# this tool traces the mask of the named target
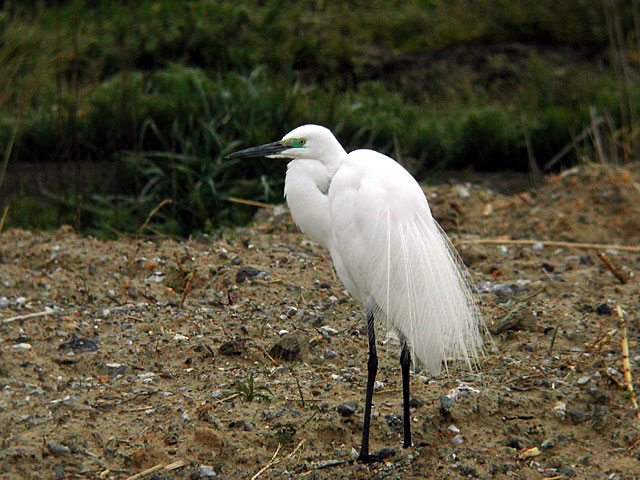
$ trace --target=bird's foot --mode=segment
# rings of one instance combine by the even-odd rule
[[[377,452],[370,454],[366,454],[360,453],[357,459],[357,462],[365,464],[368,464],[382,462],[396,454],[395,450],[388,448],[383,448]]]

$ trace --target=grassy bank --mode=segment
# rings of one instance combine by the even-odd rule
[[[515,1],[304,2],[200,1],[183,2],[155,1],[127,2],[94,1],[14,3],[6,2],[0,18],[0,106],[0,145],[15,179],[30,162],[63,164],[58,175],[49,175],[42,181],[0,185],[1,203],[13,205],[7,225],[52,226],[65,221],[92,232],[136,231],[153,208],[166,198],[173,201],[155,214],[150,224],[157,230],[183,235],[245,220],[251,212],[225,200],[230,196],[271,202],[280,201],[284,163],[263,159],[240,163],[224,160],[224,155],[235,149],[276,139],[300,123],[320,123],[332,129],[347,148],[372,147],[397,157],[421,179],[435,169],[474,167],[481,170],[530,169],[534,163],[542,167],[591,124],[619,135],[605,148],[608,160],[634,154],[635,145],[626,143],[638,116],[638,28],[633,1],[615,3],[579,0],[558,3]],[[593,149],[587,134],[557,164],[573,163]],[[79,174],[77,165],[98,164],[93,177]]]

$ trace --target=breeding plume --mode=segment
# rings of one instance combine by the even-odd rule
[[[328,129],[315,125],[305,125],[292,130],[280,141],[232,153],[229,158],[264,156],[289,159],[285,182],[285,196],[294,221],[309,238],[328,249],[338,275],[348,290],[366,309],[369,350],[368,371],[363,432],[359,461],[367,462],[379,460],[378,456],[369,453],[369,431],[373,390],[378,364],[374,320],[384,323],[398,335],[401,345],[400,363],[402,372],[404,425],[404,448],[411,445],[409,401],[409,371],[412,354],[433,375],[439,375],[444,358],[462,358],[471,364],[480,346],[478,327],[479,315],[464,277],[464,270],[446,236],[433,218],[426,198],[418,183],[402,166],[389,157],[371,150],[357,150],[348,154]]]

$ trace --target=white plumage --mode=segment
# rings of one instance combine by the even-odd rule
[[[305,234],[328,249],[340,278],[353,297],[364,305],[370,319],[382,320],[406,342],[416,358],[434,375],[439,375],[443,361],[448,357],[464,358],[470,365],[480,350],[479,315],[465,278],[464,270],[446,236],[432,216],[426,197],[416,180],[393,159],[372,150],[357,150],[348,154],[328,129],[314,125],[305,125],[290,132],[279,142],[245,150],[231,155],[238,157],[263,155],[293,159],[288,165],[285,183],[285,195],[294,221]],[[377,365],[374,327],[369,325],[370,359],[368,385],[374,377]],[[372,387],[365,412],[365,428],[360,459],[367,461],[374,457],[368,454],[368,427]],[[408,357],[402,375],[406,376],[405,415],[408,415]],[[405,423],[405,445],[410,444],[408,419]]]
[[[294,130],[282,138],[306,138],[307,153],[298,149],[288,154],[301,156],[289,163],[285,183],[285,195],[295,223],[313,240],[323,245],[329,250],[338,275],[350,293],[380,320],[385,319],[388,325],[405,337],[418,360],[434,375],[438,375],[445,357],[461,357],[469,362],[475,357],[479,343],[477,311],[455,253],[432,215],[426,198],[418,183],[405,169],[391,158],[371,150],[357,150],[347,154],[329,130],[319,126],[307,125]],[[315,144],[321,142],[334,145],[323,154],[313,158]]]

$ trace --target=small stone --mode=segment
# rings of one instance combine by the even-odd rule
[[[218,476],[215,472],[213,467],[211,466],[201,465],[198,469],[195,476],[196,479],[205,478],[215,478]]]
[[[105,363],[101,370],[105,372],[110,376],[114,377],[118,375],[125,375],[127,372],[127,366],[119,363]]]
[[[338,358],[338,353],[332,350],[328,349],[326,349],[324,353],[324,358],[328,360]]]
[[[463,185],[455,185],[454,190],[460,198],[468,198],[470,195],[469,189]]]
[[[514,437],[507,442],[507,446],[514,449],[521,450],[523,447],[522,442],[519,438],[515,437]]]
[[[544,262],[543,264],[542,262],[541,268],[544,272],[548,273],[552,273],[555,269],[556,268],[548,263]]]
[[[419,408],[423,406],[424,404],[425,403],[416,398],[410,398],[409,404],[410,408]]]
[[[46,442],[46,446],[50,453],[54,455],[55,456],[60,456],[67,455],[71,453],[71,449],[66,446],[57,444],[50,442]]]
[[[354,414],[357,407],[357,403],[354,401],[349,401],[336,407],[336,409],[341,416],[345,417],[349,417]]]
[[[577,382],[578,385],[584,385],[588,383],[591,379],[591,376],[584,376],[580,378],[579,378]]]
[[[32,349],[32,345],[28,343],[19,343],[13,345],[13,349],[20,350],[30,350]]]
[[[579,423],[583,422],[587,420],[587,414],[584,410],[578,409],[570,409],[572,410],[567,410],[567,416],[575,423]]]
[[[246,350],[245,342],[241,339],[236,338],[226,342],[221,345],[219,349],[220,354],[230,356],[242,355]]]
[[[387,459],[392,457],[396,455],[396,451],[394,449],[390,448],[383,448],[376,452],[377,456],[382,459]]]
[[[553,448],[555,445],[555,444],[552,439],[548,439],[544,441],[543,442],[540,447],[541,448],[546,450],[549,449]]]
[[[248,279],[249,280],[255,279],[259,274],[264,273],[257,269],[252,267],[247,266],[242,266],[236,273],[236,283],[242,283]]]
[[[274,359],[285,360],[293,360],[297,359],[301,351],[300,344],[296,335],[287,334],[280,339],[276,344],[271,347],[269,353]]]
[[[255,427],[249,422],[242,420],[238,421],[234,421],[230,422],[229,427],[231,429],[241,429],[245,431],[252,431]]]
[[[566,403],[561,401],[557,401],[559,402],[556,402],[553,408],[553,413],[557,416],[563,418],[565,417],[567,410]]]
[[[184,335],[180,334],[176,334],[173,338],[174,341],[184,341],[188,340],[188,337]]]
[[[459,434],[455,436],[451,441],[454,445],[461,445],[464,441],[463,436],[460,434]]]
[[[575,474],[575,470],[571,467],[567,465],[563,466],[557,471],[560,473],[568,477],[573,477]]]
[[[77,353],[80,352],[95,351],[99,351],[98,343],[98,339],[94,340],[86,338],[79,337],[73,334],[70,340],[59,345],[58,350],[71,350]]]
[[[392,427],[399,427],[403,425],[403,415],[397,414],[388,414],[384,416],[386,420],[388,425]]]
[[[374,383],[374,391],[378,391],[384,388],[384,383],[380,381],[376,380]]]
[[[609,317],[612,313],[612,309],[605,303],[598,305],[596,309],[596,313],[599,315],[609,315]]]
[[[319,328],[320,333],[324,336],[323,337],[327,338],[332,335],[335,335],[339,333],[339,331],[329,326],[326,326],[326,325]]]
[[[445,416],[450,414],[450,409],[453,408],[453,402],[451,398],[445,395],[440,397],[441,408],[440,409],[442,414]]]
[[[455,434],[459,434],[460,432],[459,428],[452,424],[447,429],[448,431],[453,433]]]

